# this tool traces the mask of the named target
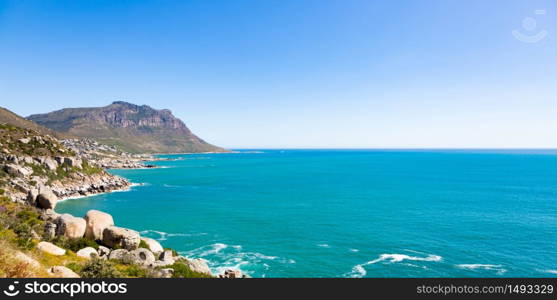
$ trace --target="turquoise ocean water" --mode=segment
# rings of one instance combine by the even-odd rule
[[[112,213],[118,226],[133,228],[186,256],[206,258],[213,268],[237,267],[256,277],[556,277],[557,270],[557,151],[470,151],[306,150],[242,150],[238,154],[166,155],[177,160],[155,162],[162,168],[139,170],[115,170],[110,172],[125,177],[138,184],[128,191],[62,201],[56,211],[82,215],[91,208]]]

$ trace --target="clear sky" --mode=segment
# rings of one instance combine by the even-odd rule
[[[402,1],[316,0],[82,1],[0,0],[0,105],[24,116],[69,107],[102,106],[118,100],[170,109],[201,137],[216,145],[235,148],[306,148],[317,147],[340,148],[499,147],[557,147],[557,1],[515,0],[424,0]]]

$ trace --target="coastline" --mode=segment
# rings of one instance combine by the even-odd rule
[[[63,197],[58,199],[58,203],[63,202],[69,200],[74,200],[84,198],[101,195],[106,194],[122,192],[126,192],[130,191],[132,187],[139,186],[143,185],[142,184],[136,183],[130,183],[130,185],[126,187],[124,187],[120,189],[115,189],[110,191],[102,192],[86,195],[73,196]]]

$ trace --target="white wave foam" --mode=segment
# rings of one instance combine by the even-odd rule
[[[502,265],[484,264],[458,264],[457,267],[462,269],[471,270],[487,270],[496,271],[496,274],[500,275],[505,273],[507,270],[502,267]]]
[[[161,231],[153,230],[145,230],[140,232],[140,234],[145,235],[151,234],[151,235],[155,234],[159,236],[157,237],[153,237],[157,240],[162,241],[166,240],[170,237],[186,237],[197,236],[206,235],[206,233],[198,233],[194,234],[184,233],[169,233]]]
[[[372,265],[380,262],[389,263],[387,264],[403,262],[407,260],[410,261],[436,262],[440,262],[443,258],[441,256],[430,254],[425,257],[410,256],[405,254],[382,254],[376,259],[372,260],[365,263],[354,266],[351,271],[344,276],[348,277],[359,278],[364,277],[367,273],[365,266]],[[416,267],[421,267],[414,264],[406,264],[405,265]]]
[[[438,262],[442,260],[442,257],[437,255],[429,255],[426,257],[421,257],[411,256],[403,254],[381,254],[380,257],[374,260],[368,262],[367,264],[373,264],[384,261],[388,261],[390,263],[394,263],[401,262],[405,260],[416,261],[423,261]]]
[[[355,253],[361,251],[358,249],[349,249],[350,252],[354,252]]]
[[[352,272],[347,276],[349,277],[356,278],[360,278],[364,277],[367,273],[367,272],[363,266],[364,265],[357,265],[353,267]]]
[[[271,267],[265,262],[274,261],[280,263],[287,264],[296,263],[293,260],[283,259],[276,256],[271,256],[256,252],[244,252],[242,245],[230,245],[222,243],[215,243],[187,251],[180,252],[181,255],[193,258],[202,258],[207,260],[209,266],[214,274],[219,274],[223,272],[227,269],[237,269],[249,275],[253,273],[249,266],[253,266],[262,267],[266,270]]]
[[[326,244],[317,244],[318,247],[326,248],[330,248],[330,245]]]
[[[177,185],[163,184],[164,187],[169,188],[180,188],[183,186]]]
[[[551,274],[557,274],[557,270],[553,270],[549,269],[550,270],[540,270],[543,272]]]
[[[229,246],[227,244],[219,243],[215,243],[217,244],[213,244],[210,249],[203,252],[198,255],[202,257],[214,254],[218,254],[221,250],[225,249]]]

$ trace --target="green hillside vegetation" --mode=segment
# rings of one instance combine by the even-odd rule
[[[0,107],[0,123],[4,124],[8,124],[19,127],[24,129],[33,130],[40,133],[44,135],[49,135],[53,136],[57,138],[67,138],[71,137],[42,126],[37,124],[18,115],[5,108]]]

